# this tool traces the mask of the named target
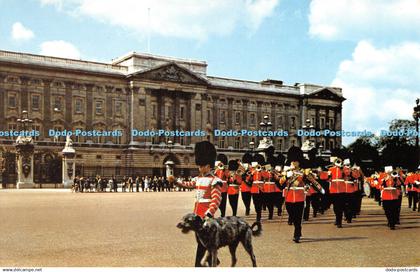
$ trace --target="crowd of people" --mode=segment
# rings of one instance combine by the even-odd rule
[[[121,178],[118,178],[114,176],[110,177],[103,177],[99,175],[93,177],[76,176],[74,180],[73,179],[72,191],[81,193],[86,192],[161,192],[182,191],[186,191],[186,189],[181,189],[174,186],[173,182],[169,182],[166,177],[158,176],[143,176],[129,177],[125,176]],[[183,178],[181,179],[189,180],[192,178],[190,177]]]

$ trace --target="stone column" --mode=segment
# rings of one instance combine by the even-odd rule
[[[34,184],[33,180],[34,176],[34,145],[31,137],[19,136],[16,142],[17,164],[18,180],[17,185],[17,189],[34,188]]]
[[[73,181],[75,177],[75,158],[76,153],[73,147],[72,146],[72,142],[69,136],[67,139],[65,147],[62,151],[63,156],[62,165],[62,175],[63,187],[66,188],[71,188]]]

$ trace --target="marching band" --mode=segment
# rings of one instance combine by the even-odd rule
[[[222,200],[223,204],[223,195],[225,191],[232,211],[232,215],[237,215],[238,204],[240,195],[245,208],[245,216],[250,215],[251,207],[251,199],[256,215],[256,221],[261,223],[263,210],[268,209],[268,220],[273,220],[274,208],[277,208],[277,215],[282,216],[284,207],[288,213],[288,225],[294,225],[293,241],[298,243],[302,234],[302,221],[309,220],[311,206],[313,217],[317,217],[318,213],[323,214],[332,204],[335,216],[335,224],[337,228],[343,228],[343,218],[349,225],[360,213],[363,196],[372,197],[383,207],[388,223],[389,228],[393,230],[399,222],[403,192],[407,192],[410,208],[419,210],[420,169],[415,172],[405,173],[400,169],[394,170],[390,167],[386,167],[384,172],[376,173],[369,177],[365,177],[360,167],[353,163],[347,158],[331,157],[332,164],[323,168],[304,158],[303,153],[300,149],[289,151],[287,163],[283,163],[272,156],[262,152],[253,155],[248,152],[243,155],[242,159],[230,160],[223,154],[219,154],[216,161],[214,175],[223,181]],[[220,207],[222,217],[226,215],[225,210],[226,204]]]

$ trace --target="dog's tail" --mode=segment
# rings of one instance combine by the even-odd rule
[[[251,227],[253,237],[254,236],[260,236],[262,232],[262,227],[261,222],[257,221],[258,222],[254,222]],[[257,229],[255,231],[254,228],[256,225]]]

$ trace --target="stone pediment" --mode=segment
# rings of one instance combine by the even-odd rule
[[[166,81],[189,84],[207,85],[207,80],[203,77],[175,63],[169,63],[163,65],[146,70],[136,72],[127,76],[129,77],[127,78],[146,79],[156,81]]]
[[[344,97],[338,94],[334,91],[329,88],[321,88],[307,95],[307,97],[312,98],[323,99],[339,101],[344,101],[345,99]]]

